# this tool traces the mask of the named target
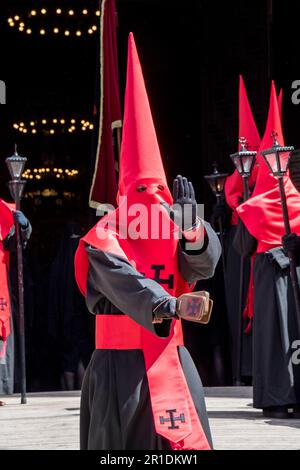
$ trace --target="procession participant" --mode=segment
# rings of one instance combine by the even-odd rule
[[[259,170],[253,196],[243,204],[236,209],[242,222],[239,227],[235,243],[236,248],[244,255],[255,253],[254,276],[253,361],[253,381],[254,407],[263,409],[264,417],[280,418],[299,417],[300,393],[300,368],[293,360],[293,345],[297,338],[296,314],[289,273],[289,261],[282,248],[282,237],[284,233],[284,225],[278,181],[271,173],[260,152],[257,158],[259,165]],[[265,134],[259,151],[269,148],[274,144],[272,136],[277,135],[277,139],[280,144],[284,143],[274,83],[272,81],[269,114]],[[300,196],[287,174],[284,178],[284,182],[289,216],[292,231],[300,236],[300,215],[299,210]]]
[[[210,449],[212,445],[201,381],[189,354],[183,345],[181,324],[176,313],[177,296],[192,291],[192,286],[198,279],[212,276],[220,254],[220,244],[214,230],[196,216],[196,202],[192,184],[179,175],[174,182],[174,201],[168,188],[151,114],[141,68],[132,33],[129,38],[124,121],[121,152],[118,208],[107,215],[81,240],[75,260],[77,282],[86,299],[89,310],[96,315],[96,349],[87,370],[82,388],[80,433],[82,449]],[[192,215],[190,224],[178,226],[172,220],[176,212],[187,205]],[[180,240],[180,229],[184,236]]]
[[[0,395],[12,394],[14,390],[16,372],[15,370],[17,351],[18,350],[14,333],[17,329],[18,295],[17,293],[16,242],[15,221],[19,223],[22,242],[24,247],[29,239],[32,230],[29,222],[22,212],[14,210],[14,205],[7,203],[0,198]]]

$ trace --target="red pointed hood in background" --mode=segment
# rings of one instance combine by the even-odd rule
[[[129,37],[128,48],[127,76],[125,98],[125,107],[120,164],[119,195],[128,195],[136,185],[146,180],[149,183],[156,183],[164,186],[164,198],[169,204],[173,201],[167,185],[167,181],[162,161],[149,103],[141,67],[133,35],[132,32]]]
[[[247,140],[249,150],[258,151],[261,141],[253,115],[248,98],[243,78],[240,74],[239,85],[239,137],[245,137]],[[226,179],[225,188],[225,195],[227,203],[234,211],[239,204],[239,199],[243,194],[243,185],[242,178],[236,170]],[[255,183],[257,172],[257,167],[255,164],[250,178],[249,179],[249,187],[253,186]],[[232,223],[237,223],[237,218],[235,213],[234,215]],[[239,150],[241,148],[239,143]]]
[[[281,239],[284,234],[284,226],[280,196],[277,179],[273,176],[260,152],[273,146],[274,140],[272,136],[273,131],[277,134],[277,140],[280,145],[284,145],[284,141],[280,115],[274,82],[272,80],[269,110],[265,133],[257,157],[259,168],[255,187],[252,195],[250,199],[237,208],[238,214],[249,231],[259,241],[258,252],[266,251],[272,247],[281,245]],[[287,173],[284,179],[284,183],[287,200],[289,216],[292,231],[300,235],[300,195],[293,186]]]
[[[281,88],[278,96],[278,105],[279,113],[281,121],[282,123],[282,109],[283,95],[283,91]]]
[[[268,116],[265,132],[257,156],[258,171],[256,183],[252,196],[253,197],[274,188],[278,186],[277,179],[272,174],[260,151],[273,147],[274,139],[271,135],[275,132],[277,135],[277,140],[280,145],[284,145],[284,141],[280,114],[278,104],[274,81],[272,81]]]

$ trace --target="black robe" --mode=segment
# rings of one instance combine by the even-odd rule
[[[156,434],[150,401],[149,391],[143,353],[141,350],[101,350],[94,352],[86,373],[82,390],[80,432],[80,449],[109,450],[143,450],[170,449],[169,441]],[[138,323],[159,336],[167,336],[170,325],[170,321],[164,321],[162,325],[152,325],[152,312],[155,301],[165,295],[166,291],[154,280],[143,277],[126,261],[116,256],[87,246],[89,265],[86,302],[89,309],[94,314],[122,314],[122,312],[130,312],[130,316]],[[220,244],[214,231],[206,223],[207,243],[197,254],[187,254],[179,243],[178,250],[178,262],[181,273],[187,281],[194,283],[196,279],[212,277],[217,262],[220,256]],[[179,347],[179,355],[187,382],[207,439],[211,444],[211,438],[206,411],[202,384],[193,362],[187,350],[183,347]]]
[[[67,225],[64,236],[61,242],[55,259],[52,265],[49,278],[48,321],[48,327],[50,335],[53,340],[60,368],[60,372],[69,372],[76,373],[81,361],[85,369],[89,362],[93,349],[93,343],[94,335],[91,318],[87,314],[87,310],[84,299],[79,290],[75,280],[74,267],[74,258],[78,245],[80,236],[78,235],[79,231],[75,225],[71,223]]]
[[[15,231],[15,227],[14,225],[3,242],[3,246],[5,250],[10,252],[10,264],[8,276],[8,281],[10,300],[11,313],[10,324],[11,332],[7,339],[6,354],[0,363],[0,395],[13,394],[16,389],[16,384],[20,383],[19,350],[17,337],[18,327],[18,291],[17,268],[16,240]],[[27,228],[21,230],[21,237],[24,249],[29,239],[32,231],[30,223]],[[2,342],[0,339],[0,346],[2,349]]]
[[[276,406],[300,405],[300,366],[293,361],[295,351],[294,347],[298,338],[295,307],[289,272],[289,261],[280,246],[263,253],[256,254],[254,266],[254,307],[253,330],[253,383],[254,407],[261,408]],[[235,240],[235,245],[241,254],[246,255],[251,254],[255,251],[257,243],[241,222]],[[300,267],[297,274],[300,280]]]
[[[233,383],[237,378],[237,360],[238,352],[239,318],[244,310],[246,301],[250,275],[250,256],[244,256],[243,276],[242,311],[240,308],[240,290],[241,268],[241,257],[233,245],[233,240],[237,229],[237,225],[231,225],[227,232],[225,240],[226,246],[226,270],[225,283],[227,314],[230,338],[231,362]],[[249,380],[252,375],[252,328],[247,334],[245,331],[249,320],[242,319],[241,354],[241,377]]]

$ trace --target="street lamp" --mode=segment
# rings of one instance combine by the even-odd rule
[[[235,153],[230,155],[231,159],[232,159],[235,166],[243,181],[244,197],[245,202],[249,197],[249,191],[248,180],[251,174],[255,160],[257,152],[255,151],[248,151],[246,147],[247,145],[247,141],[244,137],[240,137],[239,141],[241,145],[241,150]]]
[[[25,350],[25,332],[24,309],[24,294],[23,271],[23,259],[22,244],[19,225],[16,221],[15,226],[17,248],[17,260],[18,282],[18,295],[19,317],[19,333],[20,351],[21,373],[21,404],[27,404],[26,391],[26,373]],[[11,195],[16,205],[16,210],[20,210],[20,202],[26,182],[21,179],[27,159],[18,155],[16,145],[14,154],[6,159],[6,163],[12,180],[8,183]]]
[[[216,163],[213,164],[213,173],[209,175],[203,176],[208,183],[217,200],[217,205],[221,205],[224,192],[224,187],[226,179],[228,175],[227,173],[219,173]],[[223,225],[222,218],[219,216],[218,221],[219,228],[221,247],[222,245],[222,254],[223,272],[225,277],[226,262],[225,255],[224,245],[223,230]]]
[[[277,134],[273,131],[272,136],[274,140],[272,147],[261,152],[271,172],[278,180],[281,202],[284,223],[285,233],[287,235],[291,233],[286,197],[283,178],[287,171],[289,161],[291,153],[294,149],[294,147],[288,146],[282,146],[276,141]],[[290,265],[290,274],[292,285],[295,302],[296,312],[296,318],[299,332],[300,334],[300,290],[297,275],[295,255],[293,251],[289,251],[288,254]]]
[[[245,137],[240,137],[239,142],[241,145],[241,150],[231,155],[230,156],[238,172],[242,178],[243,184],[243,197],[244,203],[249,197],[249,188],[248,181],[252,171],[257,153],[256,151],[251,151],[247,150],[247,141]],[[243,256],[241,256],[240,263],[240,274],[239,297],[239,307],[237,345],[236,379],[235,385],[238,386],[242,385],[241,378],[241,368],[242,346],[243,322],[242,320],[243,316],[244,283],[244,270],[245,260]]]

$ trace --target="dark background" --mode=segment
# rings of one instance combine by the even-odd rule
[[[291,83],[300,78],[298,29],[300,5],[292,1],[260,0],[247,2],[200,0],[117,0],[118,18],[118,44],[121,97],[124,92],[128,32],[133,31],[139,52],[159,141],[169,180],[180,173],[191,179],[195,186],[199,202],[205,203],[206,219],[210,217],[213,197],[202,176],[211,172],[213,162],[217,162],[219,170],[231,172],[233,168],[228,155],[237,149],[238,129],[238,74],[243,74],[251,105],[261,134],[265,125],[271,78],[275,79],[277,89],[283,86],[283,122],[286,144],[300,147],[300,107],[293,105]],[[13,122],[40,118],[85,118],[92,122],[97,76],[98,34],[85,35],[80,38],[60,38],[51,34],[30,36],[9,27],[6,19],[25,10],[54,6],[65,8],[97,10],[98,0],[54,1],[1,0],[0,9],[0,41],[1,45],[0,78],[7,83],[7,105],[0,108],[0,198],[9,199],[6,184],[8,177],[4,159],[13,153],[14,143],[18,144],[19,153],[28,157],[27,168],[53,166],[78,169],[80,175],[72,180],[39,182],[30,180],[27,185],[22,207],[33,224],[33,235],[26,254],[30,283],[30,300],[27,315],[29,351],[29,389],[58,388],[55,380],[56,366],[45,348],[47,341],[47,276],[66,222],[72,220],[79,222],[84,232],[93,218],[88,206],[88,196],[95,137],[92,131],[54,136],[21,134],[12,129]],[[218,384],[229,379],[225,313],[220,306],[224,304],[221,277],[219,271],[211,288],[217,298],[215,319],[205,331],[200,328],[193,334],[187,332],[193,354],[206,384]],[[219,377],[214,377],[211,372],[215,346],[221,347],[225,373]],[[36,192],[51,187],[58,195],[48,198],[36,196]],[[48,376],[42,374],[46,360],[49,371]],[[39,356],[41,361],[33,361],[30,356]]]

